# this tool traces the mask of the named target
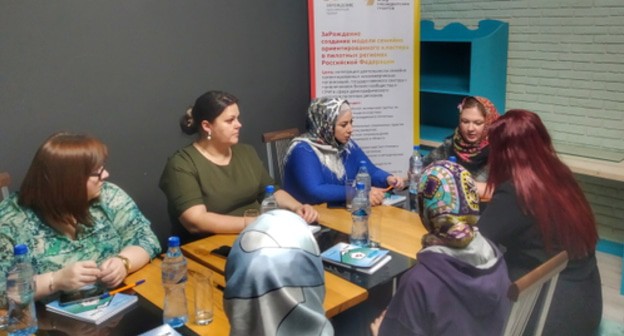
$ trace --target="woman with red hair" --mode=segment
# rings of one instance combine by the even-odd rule
[[[595,220],[590,207],[572,172],[557,156],[546,128],[537,114],[524,110],[510,110],[491,126],[489,133],[490,146],[488,188],[494,191],[492,199],[477,224],[483,235],[494,242],[504,246],[506,250],[505,257],[512,282],[562,250],[566,250],[570,258],[568,265],[560,275],[544,330],[544,335],[593,335],[600,323],[602,312],[601,282],[596,262],[595,249],[598,237]]]

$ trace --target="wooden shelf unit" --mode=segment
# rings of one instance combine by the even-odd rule
[[[430,141],[439,142],[452,133],[458,122],[458,113],[457,106],[465,96],[484,96],[491,100],[502,114],[505,108],[508,38],[508,23],[495,20],[481,20],[477,29],[471,30],[459,23],[452,23],[441,29],[435,29],[433,21],[423,20],[421,24],[420,85],[420,130],[421,144]]]

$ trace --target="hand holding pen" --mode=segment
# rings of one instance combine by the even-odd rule
[[[405,184],[403,178],[393,175],[389,176],[388,177],[386,181],[389,186],[385,191],[387,191],[385,192],[392,190],[390,189],[403,190],[405,186]]]

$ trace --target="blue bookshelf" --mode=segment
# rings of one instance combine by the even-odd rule
[[[495,20],[481,20],[477,29],[472,30],[459,23],[452,23],[441,29],[435,29],[434,21],[424,20],[421,23],[420,88],[420,132],[421,140],[439,142],[452,133],[458,122],[458,113],[457,106],[465,96],[483,96],[489,98],[502,114],[505,110],[505,103],[507,68],[508,32],[508,23]]]

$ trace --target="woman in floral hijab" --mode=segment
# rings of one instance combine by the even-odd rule
[[[317,204],[328,202],[344,202],[346,197],[345,192],[345,179],[354,179],[362,162],[366,165],[371,178],[372,187],[369,196],[372,205],[379,205],[383,201],[384,193],[383,189],[392,184],[395,188],[403,188],[404,182],[402,178],[390,174],[374,165],[352,138],[353,130],[353,115],[350,105],[344,98],[315,98],[311,103],[308,110],[308,132],[297,138],[293,139],[285,159],[283,183],[284,189],[302,203]]]
[[[459,114],[459,125],[455,130],[453,135],[445,140],[440,146],[433,150],[424,158],[423,163],[426,166],[435,161],[448,159],[451,155],[457,157],[457,162],[470,172],[477,183],[480,196],[485,194],[485,182],[487,179],[487,161],[489,153],[488,128],[500,116],[492,102],[486,98],[477,96],[470,96],[463,99],[458,106]]]
[[[501,335],[511,305],[506,295],[510,282],[502,253],[479,233],[475,225],[479,217],[479,200],[474,182],[469,172],[456,163],[445,160],[435,162],[424,171],[419,184],[419,199],[423,222],[428,231],[422,241],[423,248],[417,255],[418,263],[401,277],[399,287],[387,309],[370,327],[374,335],[452,335]]]

